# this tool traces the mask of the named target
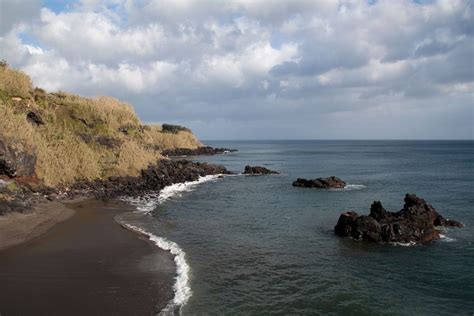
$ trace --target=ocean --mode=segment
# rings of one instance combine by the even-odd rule
[[[238,152],[194,159],[222,165],[233,171],[242,172],[245,165],[259,165],[281,172],[281,175],[251,176],[206,177],[197,182],[170,186],[157,195],[149,194],[148,199],[131,201],[138,207],[138,212],[124,215],[123,221],[150,235],[157,245],[173,252],[178,267],[174,299],[163,313],[172,312],[187,315],[260,315],[264,314],[323,315],[473,315],[474,309],[474,141],[208,141],[209,146],[235,148]],[[414,193],[423,198],[445,217],[463,222],[466,227],[444,229],[441,240],[425,245],[410,246],[361,242],[335,236],[333,230],[341,212],[355,210],[361,214],[367,214],[373,200],[380,200],[386,209],[393,211],[401,210],[405,193]],[[297,177],[312,178],[337,175],[349,183],[348,188],[340,190],[322,190],[291,187]]]

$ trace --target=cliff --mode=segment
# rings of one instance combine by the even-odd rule
[[[33,87],[31,80],[25,73],[11,68],[3,61],[0,65],[0,178],[14,179],[18,182],[36,183],[52,187],[69,185],[78,180],[104,179],[113,176],[137,176],[141,170],[162,157],[161,152],[165,150],[180,148],[196,149],[202,145],[189,129],[174,125],[143,125],[131,106],[111,97],[87,98],[64,92],[49,93],[42,89]]]

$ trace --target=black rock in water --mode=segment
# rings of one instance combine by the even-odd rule
[[[463,224],[456,221],[443,218],[434,208],[423,199],[413,194],[406,194],[404,207],[398,212],[390,212],[384,209],[380,201],[374,201],[371,207],[369,216],[359,215],[355,212],[348,212],[341,214],[335,229],[335,233],[341,236],[347,236],[359,240],[379,242],[421,243],[426,243],[439,238],[439,231],[435,228],[438,226],[463,227]]]
[[[256,175],[275,174],[279,174],[279,172],[273,171],[268,169],[264,167],[258,166],[252,166],[246,165],[243,174],[250,175]]]
[[[318,188],[322,189],[339,188],[343,188],[346,186],[346,182],[339,178],[334,176],[329,177],[313,179],[308,180],[308,179],[299,178],[291,184],[294,185],[292,186],[299,187]]]

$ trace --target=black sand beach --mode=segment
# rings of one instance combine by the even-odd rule
[[[145,238],[123,228],[114,220],[114,216],[126,210],[127,206],[116,202],[85,201],[68,205],[77,212],[69,219],[55,226],[45,234],[26,243],[4,250],[0,252],[0,316],[17,315],[150,315],[161,310],[173,296],[172,287],[174,282],[175,268],[172,255],[156,247]]]

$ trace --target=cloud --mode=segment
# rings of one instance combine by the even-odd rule
[[[474,38],[473,5],[470,1],[442,0],[425,2],[381,0],[377,2],[285,0],[275,2],[247,1],[181,0],[170,2],[147,0],[135,1],[115,0],[99,1],[84,0],[62,8],[43,7],[36,1],[16,2],[1,0],[2,16],[0,27],[0,57],[30,74],[36,84],[51,90],[66,90],[88,95],[112,95],[133,103],[142,119],[148,122],[181,122],[188,125],[204,138],[365,138],[379,137],[429,138],[430,132],[434,137],[455,138],[472,138],[472,97],[474,83],[473,64]],[[405,127],[403,134],[395,127],[415,123],[417,128]],[[332,125],[345,128],[331,129]]]
[[[24,0],[20,1],[10,0],[0,0],[0,36],[1,36],[9,32],[12,28],[21,26],[21,24],[26,24],[29,22],[33,21],[37,18],[39,10],[41,6],[41,0]]]

